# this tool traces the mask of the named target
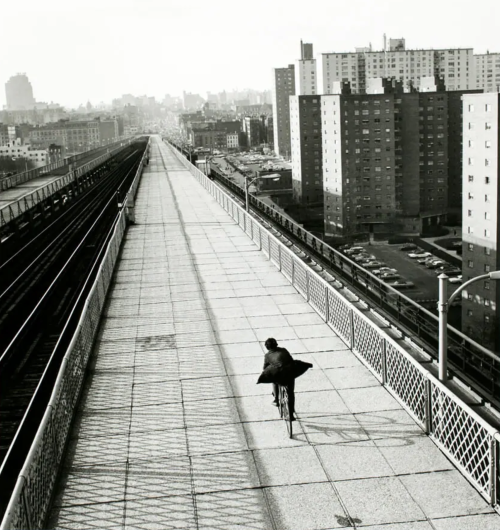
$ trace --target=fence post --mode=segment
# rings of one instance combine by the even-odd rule
[[[292,286],[294,286],[295,280],[295,261],[293,256],[291,256],[291,280]]]
[[[262,249],[262,231],[260,227],[258,228],[259,238],[259,251],[263,250]]]
[[[278,243],[278,255],[279,269],[281,272],[282,268],[281,253],[281,247]]]
[[[432,431],[432,399],[431,384],[430,380],[426,377],[425,384],[425,431],[428,436]]]
[[[498,446],[497,441],[495,435],[491,435],[490,442],[490,465],[489,486],[490,500],[491,506],[495,506],[497,503],[497,488],[498,462],[497,464],[498,456]]]
[[[349,312],[349,317],[350,337],[350,349],[353,350],[354,348],[355,343],[354,338],[354,313],[352,309],[350,309]]]
[[[325,321],[328,325],[329,321],[329,289],[327,285],[325,285]]]
[[[310,289],[309,291],[310,281],[309,272],[310,271],[306,270],[306,301],[309,302],[310,300]]]
[[[387,343],[386,339],[381,339],[381,368],[382,384],[385,386],[387,383]]]

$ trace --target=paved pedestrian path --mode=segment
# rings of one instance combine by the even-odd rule
[[[181,165],[165,145],[155,139],[149,164],[144,173],[137,198],[136,223],[127,233],[95,353],[47,528],[78,529],[316,530],[352,527],[374,530],[500,530],[500,518],[422,432],[418,426],[229,217]],[[297,358],[312,362],[315,367],[296,381],[296,436],[291,441],[272,401],[269,385],[255,385],[263,363],[263,340],[273,336]]]

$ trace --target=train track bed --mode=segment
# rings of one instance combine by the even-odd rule
[[[131,145],[122,152],[114,166],[78,190],[45,225],[41,225],[6,248],[0,266],[0,419],[2,427],[0,431],[0,480],[2,484],[0,495],[0,509],[4,509],[45,410],[63,357],[73,335],[88,293],[91,287],[122,206],[121,200],[130,187],[146,147],[144,140]]]

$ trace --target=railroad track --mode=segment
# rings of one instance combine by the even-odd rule
[[[66,211],[23,246],[11,254],[0,267],[0,480],[2,487],[0,494],[0,510],[4,509],[45,410],[61,363],[72,336],[119,213],[117,194],[123,194],[129,189],[147,143],[131,146],[124,155],[121,164],[75,198]]]

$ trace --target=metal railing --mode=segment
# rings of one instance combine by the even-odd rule
[[[382,329],[367,316],[361,309],[357,308],[316,272],[310,268],[283,243],[232,199],[218,186],[182,156],[172,145],[172,151],[178,159],[229,214],[300,293],[364,364],[403,406],[487,501],[497,507],[497,488],[499,480],[499,451],[500,434],[469,406],[423,367],[408,351],[408,343],[391,336],[387,329]]]
[[[342,253],[331,247],[286,216],[279,213],[252,195],[249,199],[255,210],[263,213],[284,229],[284,236],[289,234],[296,238],[316,256],[327,264],[341,282],[352,286],[375,308],[379,308],[398,328],[403,333],[420,347],[424,347],[429,355],[437,357],[438,343],[438,316],[382,280]],[[448,326],[449,354],[451,363],[456,375],[469,385],[486,400],[500,407],[500,357],[452,326]],[[215,172],[226,187],[243,197],[245,190],[212,168]]]
[[[120,145],[116,146],[105,153],[74,170],[69,171],[67,174],[31,192],[0,208],[0,226],[3,226],[32,208],[58,191],[64,188],[81,176],[109,159],[126,146],[130,144],[133,140],[129,139],[119,142]],[[38,169],[44,170],[50,166],[46,166]],[[49,170],[45,171],[48,175]]]
[[[83,384],[86,369],[98,328],[101,315],[122,241],[126,230],[127,218],[125,207],[121,212],[95,280],[86,302],[76,330],[62,362],[50,400],[16,484],[0,526],[0,530],[22,530],[43,528],[48,512],[59,469],[62,461],[73,417]],[[146,149],[129,192],[134,198],[136,193],[143,166]]]

